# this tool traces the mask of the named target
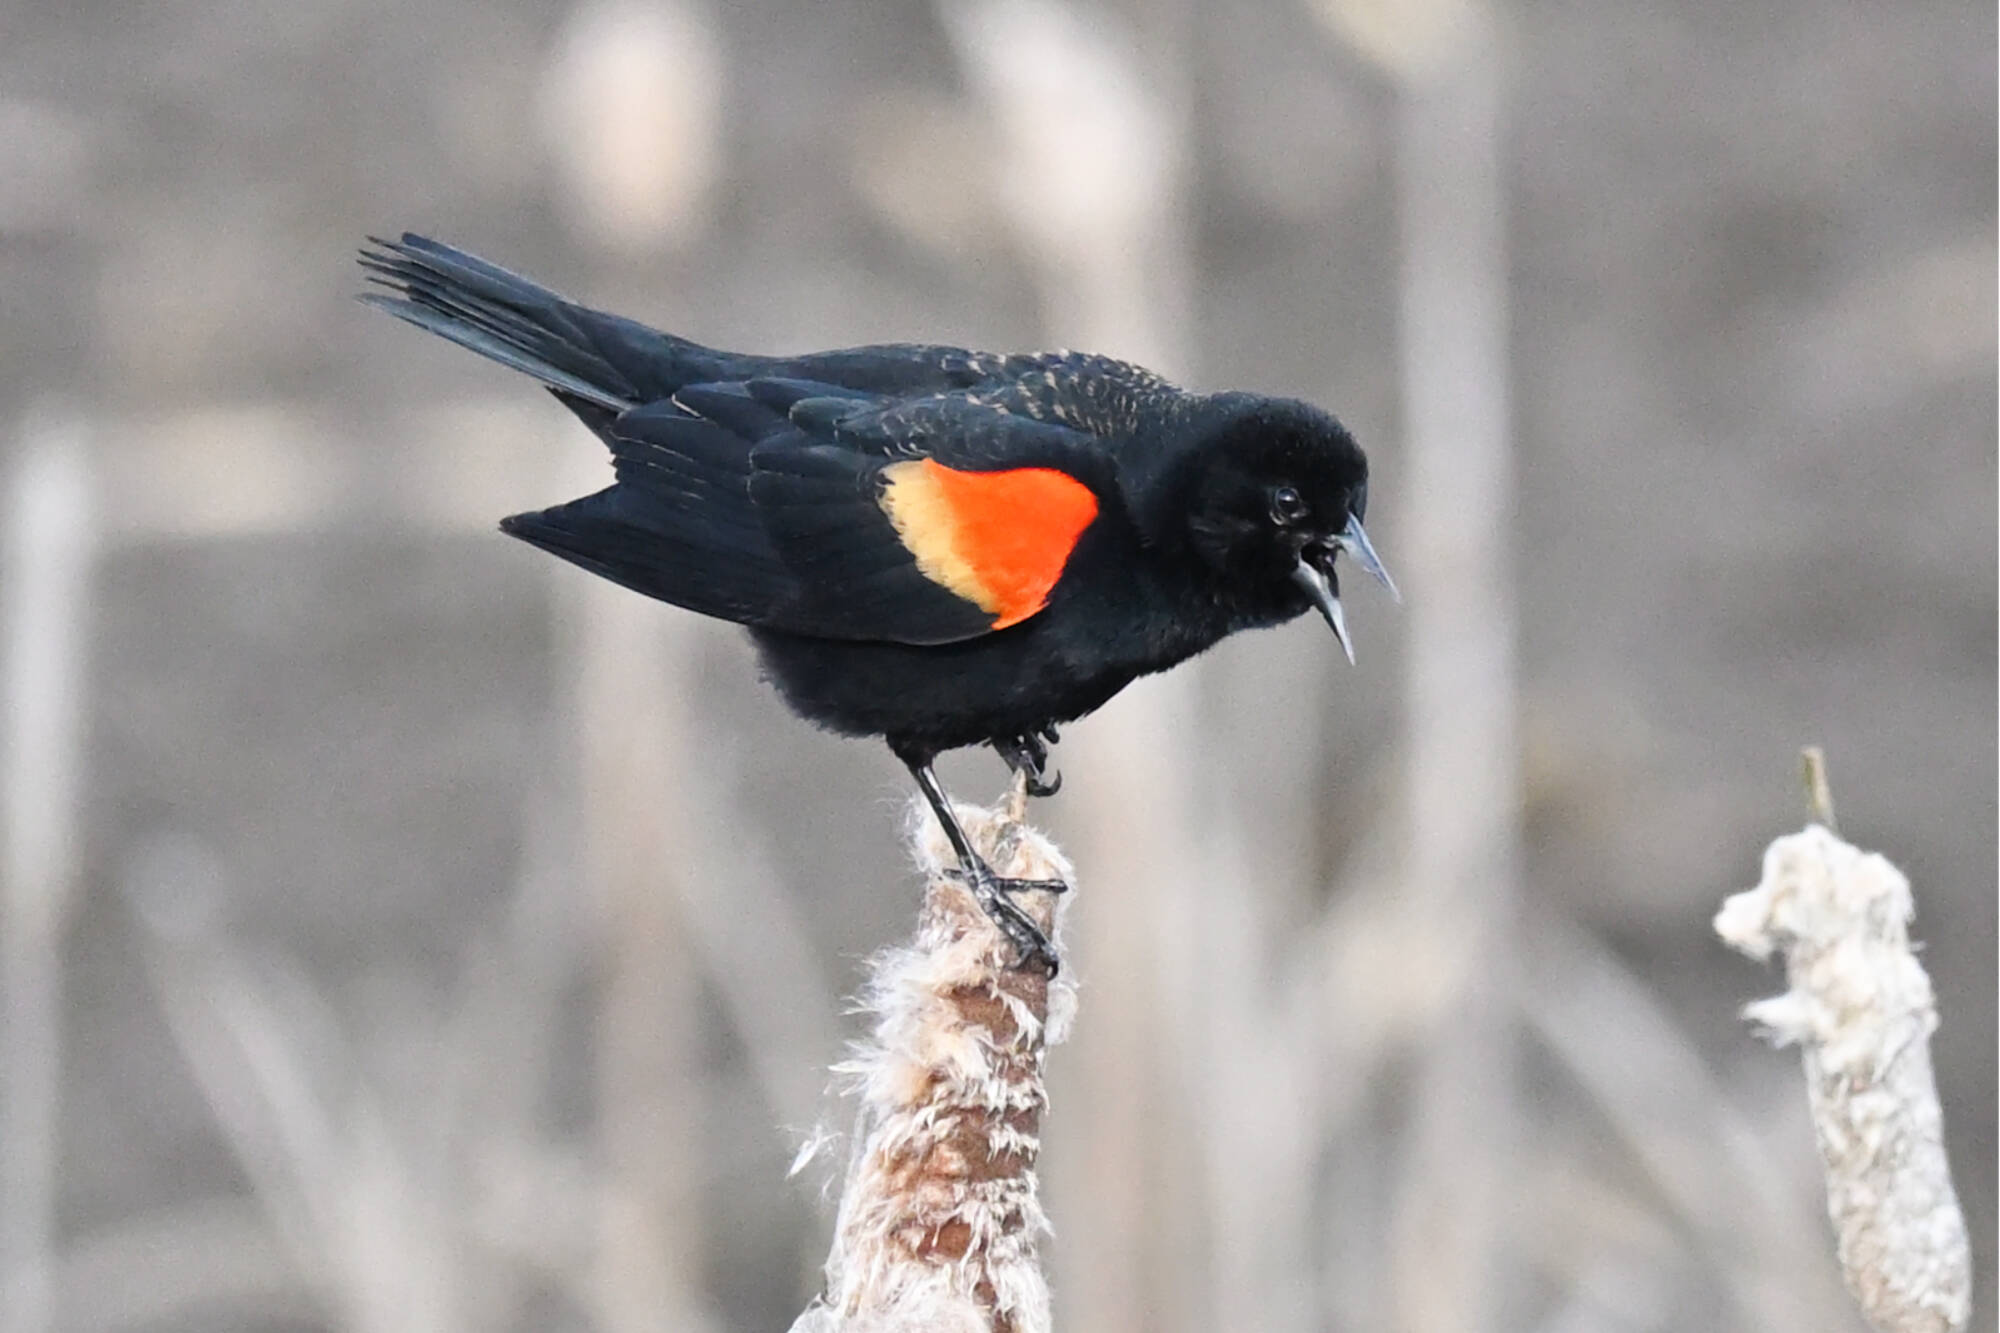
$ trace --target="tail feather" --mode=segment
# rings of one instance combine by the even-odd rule
[[[721,377],[734,358],[626,319],[579,306],[522,277],[456,248],[407,232],[397,242],[370,237],[373,248],[360,251],[360,262],[372,281],[389,290],[361,295],[361,301],[535,378],[560,393],[617,412],[670,395],[687,382]]]

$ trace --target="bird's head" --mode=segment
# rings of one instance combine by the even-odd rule
[[[1209,399],[1194,421],[1179,467],[1185,489],[1178,498],[1188,547],[1218,578],[1217,586],[1229,597],[1274,619],[1288,618],[1315,607],[1325,617],[1351,661],[1354,655],[1335,576],[1335,559],[1342,551],[1395,595],[1395,587],[1362,528],[1368,501],[1368,459],[1346,429],[1332,416],[1303,402],[1232,393]]]

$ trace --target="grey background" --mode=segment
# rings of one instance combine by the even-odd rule
[[[724,345],[775,349],[920,338],[998,349],[1059,344],[1018,239],[972,198],[989,134],[930,6],[752,0],[719,8],[720,160],[690,224],[654,248],[607,252],[561,202],[567,176],[535,110],[571,12],[509,0],[234,4],[14,5],[0,49],[0,421],[81,421],[105,501],[84,686],[87,782],[62,974],[56,1328],[307,1329],[368,1325],[271,1235],[268,1199],[166,1015],[161,977],[185,976],[198,1007],[231,968],[339,1051],[304,1063],[347,1070],[419,1121],[466,989],[467,942],[515,928],[543,972],[507,964],[481,997],[533,990],[535,1023],[475,1047],[474,1103],[512,1098],[543,1165],[592,1161],[604,1107],[590,1075],[606,945],[571,847],[577,806],[568,674],[584,580],[478,524],[412,521],[410,493],[474,513],[547,503],[589,465],[590,440],[523,382],[357,308],[351,250],[367,231],[425,230],[618,310]],[[1722,893],[1752,882],[1763,843],[1798,824],[1797,745],[1827,746],[1845,834],[1908,870],[1944,1019],[1934,1050],[1988,1318],[1994,1254],[1995,846],[1994,30],[1990,7],[1685,1],[1640,7],[1531,0],[1504,6],[1506,191],[1527,903],[1575,924],[1640,979],[1699,1050],[1736,1112],[1780,1142],[1803,1130],[1795,1065],[1749,1040],[1735,1011],[1775,982],[1718,947],[1706,923]],[[1167,15],[1134,2],[1114,15],[1147,33],[1172,20],[1188,119],[1186,379],[1311,398],[1335,408],[1371,449],[1381,497],[1398,488],[1394,89],[1300,4],[1255,3]],[[758,686],[741,643],[629,598],[628,610],[690,643],[687,781],[716,783],[730,817],[767,839],[830,989],[800,1031],[827,1033],[860,956],[902,930],[914,889],[893,839],[905,787],[885,752],[809,733]],[[1365,592],[1353,601],[1363,660],[1349,671],[1314,626],[1229,645],[1202,684],[1229,745],[1217,792],[1291,867],[1285,912],[1318,911],[1371,818],[1398,739],[1399,617]],[[826,1227],[811,1188],[782,1180],[798,1128],[762,1096],[713,979],[685,958],[691,1193],[692,1285],[721,1328],[780,1328],[810,1292]],[[1529,1042],[1519,1076],[1533,1141],[1667,1232],[1658,1279],[1578,1307],[1557,1214],[1524,1204],[1503,1327],[1692,1328],[1730,1327],[1720,1279],[1588,1104]],[[617,1327],[536,1266],[480,1251],[465,1327]],[[280,422],[312,469],[290,518],[172,528],[179,497],[257,489],[243,454]],[[1058,1273],[1058,1300],[1118,1327],[1182,1327],[1175,1305],[1091,1304],[1088,1273]],[[1201,1266],[1200,1230],[1164,1225],[1138,1261],[1148,1274]],[[464,401],[500,408],[507,442],[487,445],[426,410]],[[1264,755],[1310,820],[1259,818]],[[448,1127],[405,1160],[444,1162],[484,1112]],[[896,213],[897,190],[945,202],[929,233]],[[219,1217],[201,1269],[160,1257]],[[1146,900],[1105,896],[1080,908],[1109,930]],[[968,796],[995,789],[994,764],[951,768]],[[1394,566],[1400,507],[1389,503],[1375,539]],[[1809,1142],[1784,1176],[1811,1203]],[[459,1209],[458,1185],[424,1179],[415,1192]],[[1365,1135],[1326,1169],[1365,1174]],[[1048,807],[1058,835],[1077,831],[1070,795]],[[137,503],[172,472],[171,502]]]

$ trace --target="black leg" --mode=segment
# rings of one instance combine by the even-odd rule
[[[1048,757],[1048,742],[1044,739],[1054,728],[1041,733],[1009,737],[995,737],[989,743],[1014,772],[1025,774],[1025,791],[1031,797],[1047,797],[1055,795],[1061,789],[1062,779],[1060,771],[1045,779]]]
[[[1041,965],[1052,978],[1058,970],[1058,959],[1046,934],[1008,895],[1030,891],[1065,892],[1068,886],[1061,881],[1008,879],[998,876],[976,852],[955,817],[934,772],[930,756],[897,750],[939,821],[959,861],[959,872],[981,907],[1019,951],[1021,965]]]

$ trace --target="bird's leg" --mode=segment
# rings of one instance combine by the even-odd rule
[[[1010,737],[995,737],[989,743],[1013,772],[1024,774],[1026,794],[1035,797],[1054,796],[1060,789],[1062,781],[1060,771],[1045,780],[1048,751],[1047,737],[1054,728],[1048,728],[1042,732]]]
[[[999,877],[975,850],[954,815],[933,770],[930,756],[899,753],[935,814],[959,862],[959,873],[983,910],[1019,952],[1021,966],[1040,965],[1052,978],[1059,968],[1056,952],[1045,933],[1008,895],[1034,891],[1057,893],[1067,891],[1068,886],[1059,880],[1010,879]]]

